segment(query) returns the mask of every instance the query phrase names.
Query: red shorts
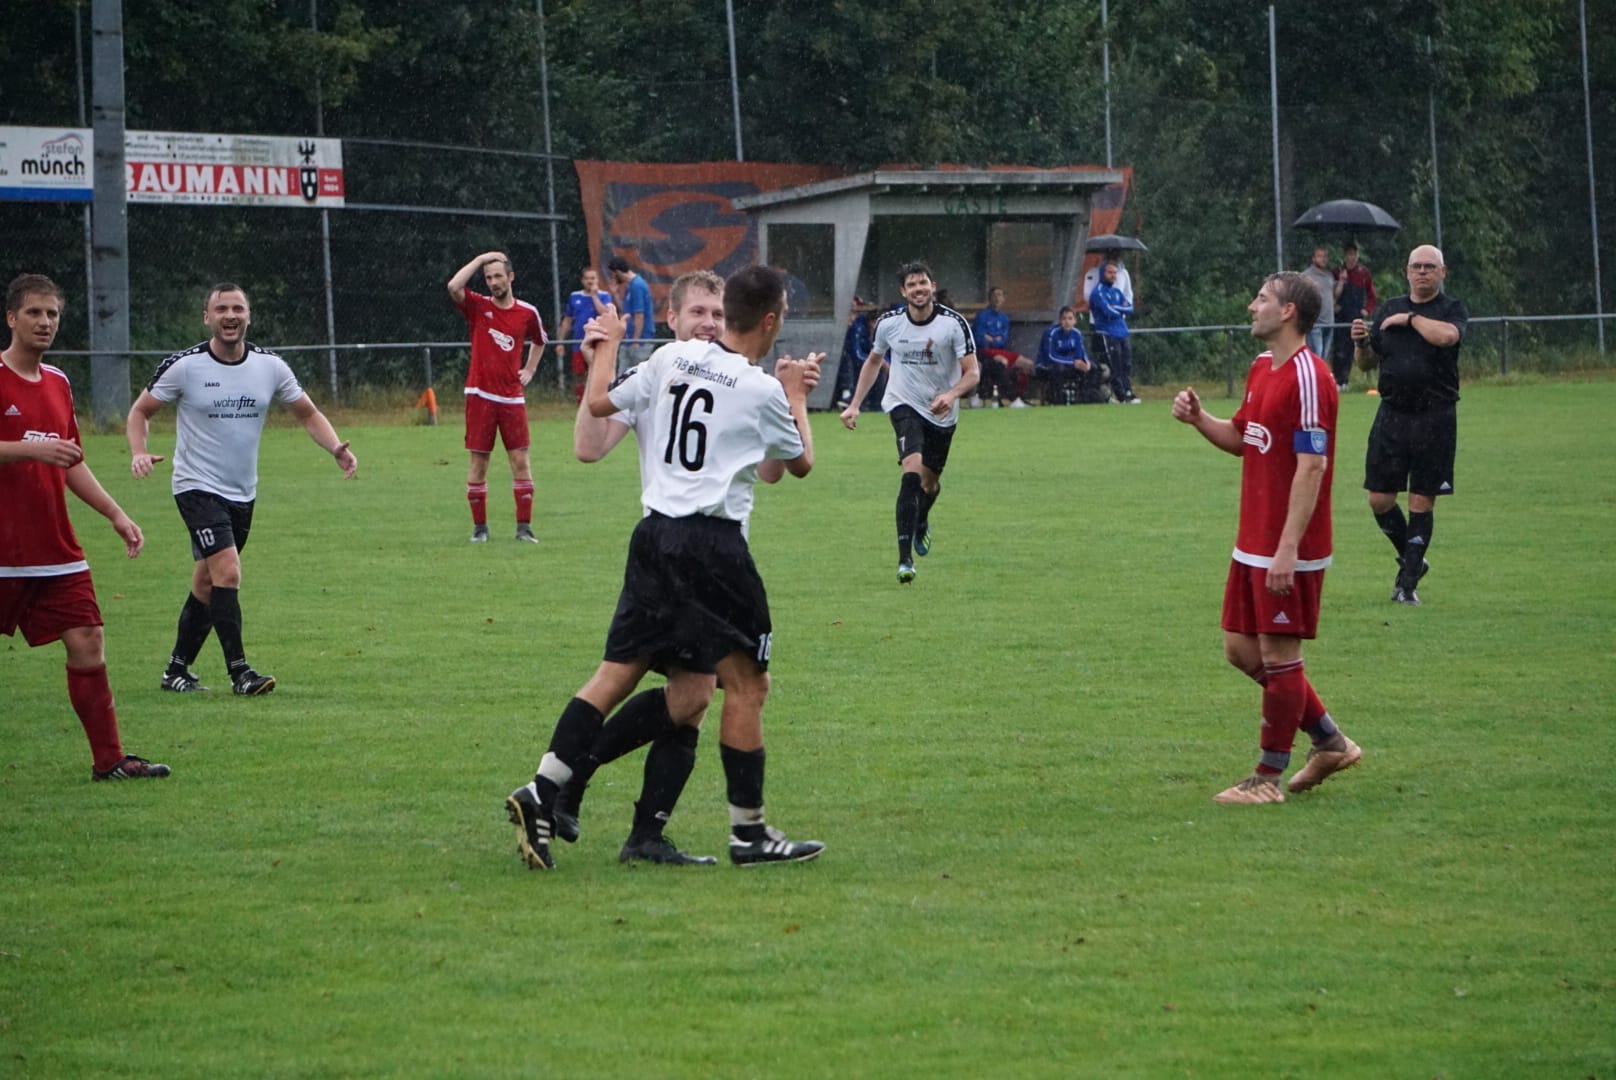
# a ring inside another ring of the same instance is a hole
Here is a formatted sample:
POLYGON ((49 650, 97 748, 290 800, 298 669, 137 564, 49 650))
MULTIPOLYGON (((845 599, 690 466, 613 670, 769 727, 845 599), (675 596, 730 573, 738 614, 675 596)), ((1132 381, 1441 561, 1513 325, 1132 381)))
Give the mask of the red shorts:
POLYGON ((1269 592, 1266 586, 1267 569, 1232 561, 1226 585, 1221 627, 1228 632, 1250 635, 1263 634, 1295 637, 1310 640, 1316 637, 1324 571, 1299 571, 1294 576, 1294 585, 1288 596, 1279 596, 1269 592))
POLYGON ((37 647, 60 639, 63 632, 76 628, 103 626, 103 621, 97 602, 90 572, 86 570, 76 573, 34 578, 0 578, 0 634, 10 636, 19 629, 30 646, 37 647))
POLYGON ((588 369, 588 363, 584 353, 581 349, 574 349, 571 353, 571 370, 574 375, 587 375, 588 369))
POLYGON ((467 394, 465 398, 466 406, 466 425, 465 448, 470 451, 487 454, 494 450, 496 432, 507 451, 526 449, 531 444, 525 405, 494 402, 475 394, 467 394))

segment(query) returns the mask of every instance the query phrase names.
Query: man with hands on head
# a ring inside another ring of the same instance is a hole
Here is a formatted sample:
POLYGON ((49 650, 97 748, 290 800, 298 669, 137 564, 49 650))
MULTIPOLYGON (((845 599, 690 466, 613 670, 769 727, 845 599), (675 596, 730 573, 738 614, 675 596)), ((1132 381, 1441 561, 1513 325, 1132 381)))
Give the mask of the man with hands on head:
POLYGON ((466 321, 470 334, 470 358, 465 389, 466 409, 465 445, 470 457, 466 493, 474 525, 470 543, 487 542, 487 473, 496 435, 505 446, 511 467, 518 542, 538 543, 531 524, 534 487, 529 456, 530 437, 524 394, 541 358, 547 338, 536 307, 513 296, 514 272, 508 256, 499 251, 483 252, 459 269, 447 283, 448 294, 466 321), (467 284, 480 269, 490 295, 469 291, 467 284), (522 342, 530 342, 525 363, 520 363, 522 342))

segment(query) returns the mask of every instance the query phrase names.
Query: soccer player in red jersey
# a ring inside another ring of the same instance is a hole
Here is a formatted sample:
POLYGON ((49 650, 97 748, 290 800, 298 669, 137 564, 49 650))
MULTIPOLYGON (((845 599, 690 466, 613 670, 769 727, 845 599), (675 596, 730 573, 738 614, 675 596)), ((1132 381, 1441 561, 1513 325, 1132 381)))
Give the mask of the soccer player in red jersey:
POLYGON ((1224 805, 1284 802, 1280 783, 1299 727, 1313 742, 1305 765, 1286 784, 1291 793, 1305 791, 1360 761, 1362 750, 1338 729, 1303 672, 1302 641, 1315 638, 1324 572, 1331 562, 1330 492, 1334 458, 1338 392, 1329 365, 1306 347, 1306 335, 1321 312, 1318 291, 1298 272, 1269 275, 1249 307, 1253 335, 1269 346, 1249 368, 1244 399, 1231 419, 1219 419, 1205 412, 1193 387, 1181 391, 1174 400, 1173 417, 1196 428, 1212 445, 1243 459, 1239 529, 1227 583, 1222 618, 1227 660, 1262 686, 1261 755, 1252 775, 1213 797, 1224 805))
POLYGON ((93 781, 167 777, 170 767, 123 752, 104 655, 103 624, 85 555, 72 528, 64 495, 67 490, 109 520, 132 559, 143 549, 143 533, 98 482, 84 461, 69 382, 64 372, 42 361, 60 326, 64 295, 55 283, 43 275, 24 274, 11 281, 6 298, 6 317, 13 343, 0 354, 0 505, 6 509, 0 516, 0 633, 9 636, 19 629, 33 648, 61 639, 66 651, 68 693, 93 752, 93 781))
POLYGON ((467 491, 474 527, 470 541, 487 542, 486 477, 496 433, 506 448, 512 472, 517 525, 515 539, 536 544, 531 525, 534 488, 529 457, 530 439, 523 391, 533 377, 547 339, 537 308, 513 296, 514 273, 508 256, 498 251, 482 253, 459 269, 447 283, 449 295, 466 320, 471 336, 471 354, 466 383, 466 448, 470 454, 467 491), (471 277, 481 269, 490 296, 467 290, 471 277), (530 342, 525 363, 519 363, 523 341, 530 342))

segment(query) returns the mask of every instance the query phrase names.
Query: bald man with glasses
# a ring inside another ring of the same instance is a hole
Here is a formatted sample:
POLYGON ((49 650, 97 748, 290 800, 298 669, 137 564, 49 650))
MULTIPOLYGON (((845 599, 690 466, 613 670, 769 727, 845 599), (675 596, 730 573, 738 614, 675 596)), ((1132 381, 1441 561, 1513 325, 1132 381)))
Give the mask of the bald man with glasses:
POLYGON ((1415 589, 1427 571, 1436 496, 1453 494, 1456 444, 1456 405, 1459 399, 1459 351, 1469 316, 1464 303, 1442 292, 1447 270, 1441 250, 1428 244, 1414 248, 1407 261, 1408 294, 1390 299, 1376 313, 1372 326, 1360 318, 1351 325, 1355 362, 1365 372, 1379 367, 1380 404, 1368 441, 1364 484, 1377 524, 1397 551, 1399 568, 1391 600, 1415 607, 1422 603, 1415 589), (1398 504, 1398 494, 1408 490, 1408 516, 1398 504))

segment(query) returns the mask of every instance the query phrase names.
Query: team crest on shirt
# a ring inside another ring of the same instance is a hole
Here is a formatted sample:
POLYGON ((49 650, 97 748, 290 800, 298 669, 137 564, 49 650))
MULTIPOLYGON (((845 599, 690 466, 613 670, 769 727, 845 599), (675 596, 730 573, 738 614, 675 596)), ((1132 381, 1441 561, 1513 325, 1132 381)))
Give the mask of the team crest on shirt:
POLYGON ((486 328, 490 336, 498 347, 503 351, 508 352, 512 351, 515 346, 515 339, 510 335, 504 333, 493 327, 486 328))
POLYGON ((59 440, 60 436, 56 433, 33 430, 26 430, 23 435, 22 441, 40 441, 59 440))
POLYGON ((936 363, 933 339, 928 337, 921 354, 921 358, 922 362, 929 365, 936 363))
POLYGON ((1259 452, 1264 454, 1268 453, 1272 443, 1272 436, 1270 431, 1263 425, 1256 423, 1247 423, 1244 430, 1243 441, 1258 448, 1259 452))

